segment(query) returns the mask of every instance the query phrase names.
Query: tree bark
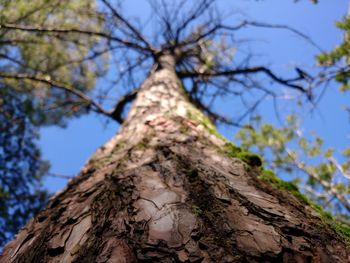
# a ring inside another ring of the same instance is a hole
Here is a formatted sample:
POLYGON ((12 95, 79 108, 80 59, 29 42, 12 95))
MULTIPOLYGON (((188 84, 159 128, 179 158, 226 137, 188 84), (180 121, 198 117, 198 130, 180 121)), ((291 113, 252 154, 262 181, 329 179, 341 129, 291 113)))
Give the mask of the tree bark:
POLYGON ((350 262, 349 251, 346 242, 321 220, 317 212, 287 192, 280 191, 257 178, 260 172, 259 163, 250 163, 249 167, 242 160, 230 157, 221 150, 228 142, 216 134, 214 128, 188 100, 175 71, 175 62, 172 56, 164 55, 155 69, 144 82, 132 107, 118 134, 98 150, 76 178, 72 180, 64 190, 54 196, 44 211, 30 221, 6 247, 0 258, 1 262, 179 262, 350 262))

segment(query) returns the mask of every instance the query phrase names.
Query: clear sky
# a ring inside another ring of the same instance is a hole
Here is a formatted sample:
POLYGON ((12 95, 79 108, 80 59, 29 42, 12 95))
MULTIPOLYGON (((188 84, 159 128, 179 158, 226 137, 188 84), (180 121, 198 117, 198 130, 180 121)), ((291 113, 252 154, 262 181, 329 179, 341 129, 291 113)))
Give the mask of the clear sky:
MULTIPOLYGON (((318 5, 313 5, 307 0, 302 0, 296 4, 291 0, 268 0, 262 1, 244 0, 236 1, 218 0, 219 5, 227 9, 235 10, 240 17, 247 19, 276 24, 285 24, 291 26, 308 35, 325 50, 333 48, 342 38, 341 32, 334 27, 336 21, 346 14, 348 6, 348 0, 321 0, 318 5)), ((68 127, 64 129, 55 127, 41 128, 41 138, 39 143, 43 153, 43 158, 51 161, 51 172, 67 175, 76 175, 84 164, 97 148, 105 142, 117 132, 119 126, 114 123, 107 123, 105 118, 93 114, 70 121, 68 127)), ((259 59, 281 70, 290 70, 297 64, 309 68, 315 64, 314 57, 317 53, 316 49, 291 33, 278 30, 256 29, 249 29, 242 36, 254 40, 253 48, 261 55, 259 59)), ((315 131, 325 139, 326 144, 335 148, 344 148, 348 146, 350 138, 349 119, 342 109, 345 105, 349 105, 349 96, 339 95, 336 85, 330 87, 317 109, 313 113, 305 111, 303 115, 305 131, 315 131)), ((147 8, 147 1, 141 0, 126 0, 127 13, 142 18, 147 8)), ((64 187, 67 181, 59 178, 47 177, 44 184, 52 193, 64 187)), ((264 108, 260 112, 273 120, 274 114, 271 108, 271 103, 267 101, 264 108)), ((219 130, 228 138, 232 139, 235 129, 220 128, 219 130)), ((228 113, 234 112, 229 101, 224 101, 222 111, 228 113)))

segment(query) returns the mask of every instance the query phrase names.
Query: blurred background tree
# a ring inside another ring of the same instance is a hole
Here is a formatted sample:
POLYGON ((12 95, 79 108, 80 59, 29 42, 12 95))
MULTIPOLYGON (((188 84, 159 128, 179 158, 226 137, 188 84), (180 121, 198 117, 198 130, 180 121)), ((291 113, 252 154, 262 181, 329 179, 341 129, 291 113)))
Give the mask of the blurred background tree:
MULTIPOLYGON (((69 90, 69 86, 73 86, 77 92, 89 92, 95 85, 96 76, 104 73, 105 69, 103 64, 104 58, 100 41, 92 36, 62 35, 35 35, 28 32, 8 30, 0 28, 0 97, 0 246, 4 245, 19 229, 29 219, 41 209, 47 200, 48 194, 41 184, 43 176, 47 174, 49 166, 48 162, 42 161, 40 151, 37 145, 39 127, 52 124, 64 126, 69 118, 78 116, 87 112, 86 103, 82 101, 69 90), (59 87, 51 85, 56 79, 60 82, 59 87), (93 56, 97 57, 96 52, 100 55, 94 60, 87 59, 93 56)), ((34 23, 43 26, 55 26, 59 24, 62 30, 78 23, 82 29, 93 30, 101 28, 103 24, 102 16, 97 12, 94 1, 58 1, 34 0, 29 2, 24 0, 0 0, 0 24, 19 24, 26 25, 34 23)))
POLYGON ((6 87, 1 86, 0 91, 0 245, 5 244, 21 226, 25 224, 27 220, 37 213, 47 201, 48 194, 42 187, 41 183, 42 177, 48 169, 47 163, 42 161, 40 152, 35 143, 37 139, 37 131, 33 126, 30 119, 30 110, 25 108, 27 106, 21 95, 6 87))

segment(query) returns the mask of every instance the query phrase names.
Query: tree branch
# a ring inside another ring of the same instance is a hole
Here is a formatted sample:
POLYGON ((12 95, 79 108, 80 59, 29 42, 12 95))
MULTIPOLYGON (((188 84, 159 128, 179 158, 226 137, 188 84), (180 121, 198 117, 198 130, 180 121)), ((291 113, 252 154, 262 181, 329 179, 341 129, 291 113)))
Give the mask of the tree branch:
POLYGON ((108 8, 116 18, 122 22, 135 36, 138 40, 145 44, 147 49, 150 50, 154 50, 154 48, 152 48, 150 44, 142 35, 139 30, 138 30, 121 15, 107 0, 102 0, 102 1, 108 8))
POLYGON ((297 90, 302 92, 306 94, 309 100, 312 100, 312 96, 311 91, 299 85, 292 83, 298 80, 304 79, 300 75, 298 78, 288 79, 284 79, 279 77, 275 74, 268 68, 261 66, 257 66, 259 67, 244 68, 232 70, 214 71, 216 70, 203 72, 191 71, 183 71, 178 72, 179 78, 206 77, 216 77, 223 76, 246 75, 258 73, 264 73, 273 80, 278 83, 283 85, 297 90))
POLYGON ((300 31, 296 29, 286 25, 272 24, 260 22, 243 20, 240 24, 236 26, 232 26, 222 25, 221 27, 222 29, 231 30, 237 30, 246 26, 250 26, 266 28, 278 29, 282 29, 287 30, 299 36, 304 39, 321 52, 323 52, 322 48, 315 43, 310 37, 300 31))
POLYGON ((11 79, 24 80, 28 80, 43 83, 62 90, 74 95, 86 102, 87 106, 91 106, 92 108, 95 112, 103 114, 110 117, 110 113, 104 110, 101 105, 100 105, 91 99, 90 97, 86 95, 82 92, 74 88, 63 85, 63 84, 51 79, 52 78, 48 75, 41 75, 43 76, 37 75, 33 75, 22 73, 17 74, 7 73, 0 72, 0 78, 11 79))
POLYGON ((71 175, 67 175, 58 173, 51 172, 47 172, 46 175, 52 177, 54 177, 62 179, 69 180, 73 178, 75 176, 71 175))
POLYGON ((216 1, 201 0, 196 7, 195 5, 193 9, 193 10, 190 11, 187 18, 179 25, 177 27, 175 34, 175 40, 177 44, 179 41, 180 36, 181 32, 185 30, 190 23, 195 20, 199 17, 204 14, 205 10, 207 10, 208 9, 210 5, 211 5, 216 1))
POLYGON ((141 46, 136 43, 114 36, 108 34, 104 32, 99 32, 86 30, 75 28, 66 29, 48 28, 37 26, 29 26, 9 24, 0 24, 0 29, 18 30, 30 32, 53 33, 63 34, 68 33, 74 33, 100 37, 111 41, 115 41, 127 47, 135 49, 153 54, 153 50, 146 47, 141 46))
POLYGON ((124 118, 122 116, 123 111, 125 107, 127 104, 135 99, 139 90, 139 88, 137 89, 135 89, 120 98, 113 110, 108 113, 111 118, 119 122, 120 124, 124 122, 124 118))

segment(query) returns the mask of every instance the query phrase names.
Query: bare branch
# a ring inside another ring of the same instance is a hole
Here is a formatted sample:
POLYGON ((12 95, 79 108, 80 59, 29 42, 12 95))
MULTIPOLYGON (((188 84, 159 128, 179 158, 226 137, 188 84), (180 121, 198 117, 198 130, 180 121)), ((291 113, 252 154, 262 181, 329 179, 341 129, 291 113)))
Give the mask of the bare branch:
POLYGON ((264 73, 273 80, 278 83, 283 85, 297 90, 302 92, 306 94, 309 100, 312 100, 311 90, 306 89, 299 85, 292 83, 297 80, 301 80, 301 77, 290 79, 284 79, 279 77, 275 74, 269 69, 265 67, 261 66, 245 68, 231 70, 215 71, 207 71, 202 73, 194 71, 188 71, 178 72, 179 78, 204 77, 212 77, 227 76, 242 75, 246 75, 258 73, 264 73))
POLYGON ((120 124, 124 122, 122 115, 124 109, 127 104, 135 99, 139 90, 140 89, 134 89, 129 93, 121 97, 117 103, 114 109, 108 113, 111 118, 119 122, 120 124))
POLYGON ((207 106, 202 103, 201 100, 194 97, 190 96, 190 100, 197 108, 205 113, 211 121, 215 124, 218 122, 229 125, 232 125, 237 127, 241 127, 241 125, 240 124, 233 121, 226 117, 214 112, 215 111, 210 110, 210 107, 207 106))
POLYGON ((45 174, 48 176, 58 178, 68 180, 72 179, 75 176, 70 175, 66 175, 58 173, 49 172, 45 174))
POLYGON ((116 18, 120 21, 135 35, 136 39, 137 39, 146 45, 146 49, 154 51, 154 48, 152 48, 149 42, 144 38, 139 30, 138 30, 121 15, 107 0, 102 0, 102 1, 108 8, 116 18))
POLYGON ((260 27, 265 28, 282 29, 287 30, 299 36, 308 42, 317 49, 319 50, 317 51, 323 52, 322 48, 318 45, 308 36, 300 31, 296 29, 286 25, 272 24, 262 22, 250 21, 244 20, 239 24, 235 26, 221 25, 221 29, 227 29, 225 30, 235 31, 244 27, 249 26, 260 27))
POLYGON ((215 1, 207 0, 203 0, 199 1, 197 6, 194 6, 193 10, 190 11, 187 17, 177 28, 175 33, 175 37, 176 43, 178 43, 180 36, 181 32, 185 30, 190 23, 195 20, 203 14, 215 1))
POLYGON ((80 91, 71 87, 65 85, 56 81, 51 79, 52 78, 48 75, 44 76, 46 75, 40 76, 39 74, 37 75, 32 75, 23 73, 19 73, 17 74, 0 72, 0 78, 11 79, 24 80, 28 80, 43 83, 56 88, 60 89, 76 96, 86 102, 87 106, 91 106, 94 111, 98 113, 101 113, 105 115, 110 117, 110 114, 102 108, 102 106, 97 103, 91 99, 91 98, 80 91))

